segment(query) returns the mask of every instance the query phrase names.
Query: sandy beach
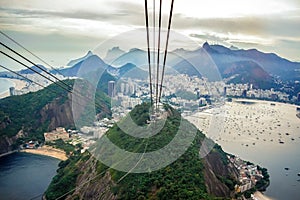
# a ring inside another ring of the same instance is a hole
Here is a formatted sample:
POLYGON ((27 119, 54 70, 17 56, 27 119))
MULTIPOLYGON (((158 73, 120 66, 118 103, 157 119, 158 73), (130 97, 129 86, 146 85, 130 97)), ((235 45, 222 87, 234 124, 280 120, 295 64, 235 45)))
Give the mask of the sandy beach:
POLYGON ((48 156, 56 158, 60 160, 67 160, 68 158, 65 152, 59 149, 54 148, 50 146, 44 145, 44 146, 37 149, 25 149, 20 151, 23 152, 35 154, 41 155, 48 156))
POLYGON ((257 200, 274 200, 271 198, 267 197, 267 196, 262 194, 262 193, 258 191, 254 193, 254 199, 257 200))
MULTIPOLYGON (((24 88, 25 86, 26 88, 27 83, 28 82, 17 79, 10 79, 8 80, 14 82, 14 86, 16 90, 20 90, 24 88)), ((0 99, 3 98, 10 96, 9 91, 8 89, 6 92, 2 93, 0 93, 0 99)))

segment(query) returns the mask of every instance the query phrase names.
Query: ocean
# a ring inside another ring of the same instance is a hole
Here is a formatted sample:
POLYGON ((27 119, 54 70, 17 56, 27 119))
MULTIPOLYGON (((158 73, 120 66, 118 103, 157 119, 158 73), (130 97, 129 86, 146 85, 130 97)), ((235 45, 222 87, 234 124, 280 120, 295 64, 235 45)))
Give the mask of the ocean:
POLYGON ((14 83, 8 79, 2 78, 0 78, 0 94, 1 94, 9 90, 9 88, 14 86, 14 83))
POLYGON ((237 155, 243 159, 250 161, 268 169, 270 176, 270 180, 271 182, 267 190, 263 193, 275 200, 299 200, 300 194, 300 177, 296 174, 300 173, 300 159, 299 142, 294 144, 290 143, 286 143, 281 145, 278 143, 271 145, 265 144, 264 146, 263 142, 257 143, 257 141, 255 145, 250 145, 247 147, 243 146, 239 141, 233 142, 234 141, 229 142, 220 142, 221 145, 226 152, 237 155), (288 170, 284 169, 288 167, 288 170))
MULTIPOLYGON (((298 200, 300 195, 300 176, 297 175, 300 173, 300 119, 296 117, 296 107, 292 105, 273 102, 277 105, 273 105, 269 102, 257 101, 257 103, 249 105, 244 105, 236 103, 226 103, 227 117, 224 128, 224 132, 219 135, 217 143, 219 143, 226 152, 239 156, 243 159, 267 168, 269 171, 271 183, 265 194, 276 200, 298 200), (282 141, 285 143, 278 143, 282 141)), ((0 199, 14 199, 18 200, 29 199, 39 196, 35 199, 40 199, 39 195, 43 193, 56 173, 56 171, 59 160, 52 158, 43 156, 21 153, 17 153, 0 158, 0 199)), ((200 118, 190 118, 189 120, 196 124, 200 129, 205 131, 205 127, 209 127, 209 123, 205 119, 205 117, 198 113, 200 118)))
MULTIPOLYGON (((225 110, 226 112, 223 130, 214 140, 221 145, 224 151, 238 156, 245 160, 252 162, 268 169, 270 176, 270 185, 264 193, 273 199, 278 200, 299 200, 300 194, 300 176, 297 175, 300 173, 300 119, 296 117, 296 107, 295 105, 263 101, 251 101, 255 103, 245 105, 237 102, 226 103, 225 110)), ((188 117, 189 120, 195 124, 198 128, 206 133, 210 125, 209 118, 211 116, 207 113, 198 113, 195 115, 201 118, 188 117)))
POLYGON ((45 156, 31 154, 25 153, 14 153, 0 158, 0 199, 5 200, 20 200, 37 199, 41 199, 42 195, 45 191, 56 173, 60 160, 53 158, 45 156))

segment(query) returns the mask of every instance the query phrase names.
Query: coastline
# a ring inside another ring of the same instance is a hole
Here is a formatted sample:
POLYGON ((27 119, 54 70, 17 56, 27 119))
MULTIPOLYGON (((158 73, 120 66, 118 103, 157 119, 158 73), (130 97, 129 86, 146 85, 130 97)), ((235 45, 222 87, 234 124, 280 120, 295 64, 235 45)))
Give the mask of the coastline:
POLYGON ((18 152, 18 150, 13 150, 15 151, 10 151, 6 153, 0 154, 0 158, 14 153, 18 152))
MULTIPOLYGON (((27 82, 22 80, 9 78, 0 78, 2 79, 6 79, 14 83, 14 86, 16 90, 20 90, 24 88, 25 86, 26 88, 27 82)), ((8 91, 1 93, 0 94, 0 99, 3 98, 10 96, 9 91, 9 89, 6 90, 8 91)))
POLYGON ((257 200, 275 200, 265 195, 261 192, 260 191, 256 191, 254 194, 254 199, 257 200))
POLYGON ((255 199, 260 200, 271 200, 275 198, 282 199, 292 199, 300 193, 291 187, 297 183, 293 177, 297 175, 297 170, 293 171, 286 171, 285 166, 296 170, 299 165, 297 159, 297 154, 300 141, 300 137, 299 132, 300 128, 298 115, 296 118, 296 105, 292 104, 277 102, 259 100, 245 99, 233 99, 233 102, 227 102, 222 108, 226 114, 224 118, 214 123, 219 125, 223 128, 215 128, 211 126, 211 117, 214 113, 213 110, 220 111, 217 109, 206 110, 202 112, 198 112, 186 117, 192 123, 210 137, 214 139, 226 152, 233 154, 267 168, 269 173, 272 178, 270 185, 264 193, 256 193, 255 199), (245 104, 240 102, 243 101, 251 102, 251 104, 245 104), (283 195, 285 191, 289 191, 287 197, 283 195), (273 196, 271 198, 265 195, 273 196))
POLYGON ((66 154, 63 150, 57 149, 50 146, 45 145, 41 147, 40 147, 37 149, 24 149, 19 151, 22 152, 28 153, 41 155, 56 158, 63 161, 67 160, 68 158, 66 154))

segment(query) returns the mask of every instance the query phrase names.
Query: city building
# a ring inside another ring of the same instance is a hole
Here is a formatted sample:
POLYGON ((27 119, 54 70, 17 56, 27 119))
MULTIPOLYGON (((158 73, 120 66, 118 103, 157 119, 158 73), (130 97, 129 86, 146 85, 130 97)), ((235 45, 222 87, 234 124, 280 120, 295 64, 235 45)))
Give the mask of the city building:
POLYGON ((246 191, 251 189, 253 186, 252 182, 249 180, 248 179, 245 183, 239 186, 238 185, 238 190, 237 191, 242 193, 246 191))
POLYGON ((242 95, 242 97, 247 97, 247 90, 243 90, 242 95))
POLYGON ((200 108, 202 106, 208 105, 207 104, 207 102, 205 98, 200 98, 199 103, 200 108))
POLYGON ((68 140, 70 137, 69 133, 64 129, 66 128, 59 127, 57 128, 55 128, 57 129, 51 132, 48 132, 44 133, 45 142, 54 141, 60 139, 64 140, 68 140))
POLYGON ((279 98, 277 94, 273 93, 272 93, 270 97, 271 99, 271 100, 275 101, 279 99, 277 98, 279 98))
POLYGON ((11 87, 9 88, 10 96, 12 96, 16 95, 15 88, 16 87, 11 87))
POLYGON ((238 171, 238 176, 239 182, 235 187, 235 192, 238 193, 242 193, 248 190, 249 190, 255 186, 257 182, 263 178, 262 172, 259 169, 258 171, 258 166, 250 163, 239 158, 240 157, 233 156, 235 157, 229 156, 227 156, 229 160, 233 165, 238 171))
POLYGON ((250 84, 250 90, 253 90, 253 84, 250 84))
POLYGON ((115 81, 109 81, 108 84, 108 96, 113 97, 115 96, 115 81))
POLYGON ((36 141, 30 141, 26 143, 25 144, 25 148, 28 149, 36 149, 39 145, 40 144, 36 141))
POLYGON ((200 99, 201 97, 201 93, 199 89, 195 90, 197 91, 197 99, 200 99))

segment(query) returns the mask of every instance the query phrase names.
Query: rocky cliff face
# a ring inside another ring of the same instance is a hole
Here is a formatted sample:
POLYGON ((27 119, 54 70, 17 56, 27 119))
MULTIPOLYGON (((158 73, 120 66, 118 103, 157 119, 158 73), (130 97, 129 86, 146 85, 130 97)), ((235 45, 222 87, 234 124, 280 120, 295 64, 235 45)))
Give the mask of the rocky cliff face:
MULTIPOLYGON (((0 138, 0 154, 3 154, 8 152, 12 150, 11 145, 15 142, 16 138, 14 137, 10 138, 10 137, 5 136, 0 138)), ((11 121, 9 117, 5 117, 0 123, 0 130, 3 129, 5 129, 11 122, 11 121)))
MULTIPOLYGON (((16 142, 18 138, 29 136, 31 129, 35 129, 36 127, 40 127, 47 123, 46 131, 50 131, 56 128, 61 126, 66 127, 74 126, 73 116, 72 115, 71 102, 69 98, 62 103, 61 98, 57 98, 51 102, 45 105, 39 112, 39 116, 37 120, 29 126, 24 124, 19 128, 15 134, 5 135, 6 131, 10 129, 10 127, 15 125, 10 118, 12 118, 15 116, 6 116, 0 123, 0 131, 4 133, 0 137, 1 137, 0 142, 0 155, 16 149, 17 147, 16 142)), ((32 118, 27 120, 33 120, 32 118)))
POLYGON ((54 101, 44 106, 40 111, 41 118, 40 121, 41 124, 49 122, 48 131, 50 131, 58 127, 74 126, 74 122, 72 112, 72 106, 70 94, 68 94, 68 98, 65 102, 61 104, 60 99, 60 98, 55 99, 54 101))
MULTIPOLYGON (((68 91, 63 89, 56 84, 52 84, 47 87, 39 91, 17 96, 13 96, 6 98, 0 100, 0 153, 5 153, 16 148, 25 141, 32 140, 37 140, 41 142, 44 140, 43 133, 54 129, 58 127, 66 127, 64 128, 74 127, 74 123, 72 111, 72 94, 68 91)), ((98 103, 95 107, 96 111, 99 116, 110 116, 109 103, 109 99, 102 90, 97 89, 95 95, 98 103)), ((82 80, 78 80, 77 84, 86 92, 86 88, 90 88, 89 82, 82 80)), ((65 85, 67 85, 72 88, 76 80, 64 80, 65 85)), ((85 106, 81 106, 83 110, 87 110, 85 106)), ((92 104, 90 109, 94 109, 92 104)), ((83 94, 84 97, 87 94, 83 94)))
POLYGON ((75 198, 82 199, 93 199, 97 200, 101 199, 110 200, 115 200, 117 197, 112 193, 111 188, 115 185, 116 185, 112 180, 110 173, 107 171, 104 175, 102 172, 102 174, 97 171, 97 160, 92 157, 90 157, 87 161, 80 166, 80 175, 77 177, 76 186, 75 190, 73 194, 66 197, 67 200, 71 200, 75 198))
POLYGON ((234 167, 228 164, 223 162, 219 153, 213 152, 211 152, 203 159, 205 168, 204 172, 205 178, 206 187, 209 193, 215 195, 213 196, 221 197, 225 197, 229 198, 233 193, 232 188, 229 188, 225 183, 220 180, 220 177, 229 178, 237 180, 238 176, 238 173, 234 167))
POLYGON ((6 136, 7 137, 2 137, 0 140, 0 155, 12 151, 14 146, 13 145, 15 142, 16 141, 16 137, 12 137, 10 138, 6 136))
POLYGON ((0 129, 5 129, 11 122, 10 118, 7 116, 6 115, 2 121, 0 121, 0 129))

